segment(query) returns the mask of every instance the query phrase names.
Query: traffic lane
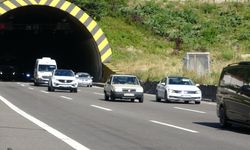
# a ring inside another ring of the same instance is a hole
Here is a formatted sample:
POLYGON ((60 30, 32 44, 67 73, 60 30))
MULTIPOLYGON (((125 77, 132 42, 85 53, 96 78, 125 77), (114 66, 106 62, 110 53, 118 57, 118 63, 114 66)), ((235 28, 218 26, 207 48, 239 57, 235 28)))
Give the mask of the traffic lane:
MULTIPOLYGON (((67 117, 66 114, 61 114, 69 121, 64 121, 60 116, 54 115, 58 113, 51 112, 50 114, 54 118, 60 118, 55 122, 51 122, 46 118, 42 118, 57 128, 59 128, 69 135, 75 139, 78 139, 83 142, 85 141, 87 145, 93 149, 148 149, 183 149, 183 147, 190 149, 200 149, 201 145, 205 145, 206 150, 206 141, 201 140, 197 142, 202 144, 197 146, 190 141, 197 141, 196 138, 188 132, 174 129, 163 126, 157 124, 153 124, 150 120, 147 121, 143 118, 131 118, 131 116, 121 115, 118 111, 114 112, 109 112, 97 109, 89 108, 81 109, 82 107, 77 103, 73 112, 68 114, 75 113, 71 116, 67 117), (180 139, 183 142, 176 144, 171 144, 180 139), (77 114, 82 117, 77 118, 77 114)), ((51 94, 47 94, 43 93, 50 98, 51 94)), ((43 106, 40 107, 47 111, 43 106)), ((36 110, 35 111, 41 112, 42 110, 36 110)), ((68 111, 72 111, 71 107, 68 111)), ((75 104, 74 102, 69 104, 75 104)), ((209 149, 212 147, 210 145, 209 149)))
MULTIPOLYGON (((119 118, 131 118, 127 120, 130 120, 135 119, 133 120, 138 120, 138 118, 137 117, 133 118, 133 116, 138 116, 138 115, 132 112, 130 116, 128 112, 127 116, 125 112, 125 116, 124 113, 119 114, 117 111, 113 110, 116 114, 118 113, 119 118)), ((206 139, 208 139, 213 141, 212 144, 213 142, 217 142, 221 140, 222 139, 226 139, 224 138, 225 136, 220 136, 220 138, 215 138, 212 136, 211 136, 211 140, 210 137, 208 136, 205 136, 203 140, 206 141, 206 139)), ((222 148, 229 149, 226 145, 226 144, 229 145, 234 148, 239 148, 234 146, 233 146, 231 141, 227 139, 225 141, 225 145, 222 146, 222 148)), ((83 100, 78 100, 84 102, 85 102, 89 100, 89 98, 86 98, 86 94, 84 94, 85 99, 82 101, 83 100)), ((160 126, 161 126, 160 128, 164 127, 164 128, 172 130, 172 128, 167 127, 157 124, 155 125, 160 126)), ((245 142, 239 139, 241 138, 237 139, 241 141, 242 141, 243 145, 247 145, 243 143, 245 142)), ((176 132, 180 130, 173 129, 174 132, 176 132)), ((226 136, 232 136, 233 135, 228 135, 227 131, 226 133, 226 136)), ((133 104, 130 106, 134 106, 134 103, 130 103, 133 104)), ((244 149, 244 147, 239 147, 242 149, 244 149)), ((152 139, 157 139, 157 137, 156 137, 152 139)), ((208 143, 211 143, 211 142, 210 140, 208 143)), ((144 120, 141 118, 140 118, 140 119, 144 120)), ((176 146, 177 145, 173 146, 176 147, 176 146)), ((89 92, 88 93, 91 95, 89 92)), ((103 117, 106 118, 108 117, 103 117)), ((237 140, 233 140, 236 141, 237 141, 237 140)), ((207 146, 209 145, 204 145, 207 146)), ((83 97, 82 95, 81 97, 83 97)), ((92 99, 91 101, 93 101, 92 99)), ((96 118, 95 116, 94 118, 96 118)), ((152 123, 151 121, 150 123, 152 123)), ((117 127, 116 125, 115 127, 117 127)), ((208 133, 210 133, 208 135, 212 132, 208 133)), ((217 144, 216 146, 218 146, 217 144)))
MULTIPOLYGON (((0 111, 1 109, 0 118, 0 149, 11 149, 16 150, 14 149, 23 150, 31 150, 35 149, 39 150, 50 149, 71 150, 72 149, 63 142, 51 135, 47 132, 39 127, 35 125, 12 110, 8 107, 0 100, 0 111)), ((2 83, 0 86, 1 96, 2 94, 2 87, 1 89, 2 83)))
MULTIPOLYGON (((178 103, 158 103, 151 99, 147 99, 146 95, 145 104, 138 104, 140 103, 135 104, 130 102, 118 101, 112 102, 101 100, 103 96, 100 92, 99 94, 94 94, 99 97, 100 101, 103 102, 98 105, 103 106, 107 106, 108 108, 124 111, 120 114, 125 114, 131 117, 149 118, 153 118, 158 121, 164 123, 170 123, 182 127, 187 127, 188 129, 192 129, 196 130, 205 137, 211 140, 217 139, 219 141, 227 143, 227 142, 231 143, 232 140, 244 145, 249 142, 246 142, 250 139, 245 137, 250 133, 248 129, 246 129, 239 127, 234 127, 228 130, 222 130, 219 125, 219 121, 216 115, 216 110, 215 105, 207 104, 202 103, 201 105, 186 104, 178 103), (200 107, 204 110, 206 110, 206 113, 194 112, 181 109, 175 109, 178 108, 188 108, 194 110, 201 110, 200 107), (225 135, 226 136, 232 137, 228 139, 225 139, 225 135), (151 102, 155 103, 155 106, 152 105, 151 102)), ((85 92, 90 93, 91 92, 85 92)), ((249 144, 246 145, 249 146, 249 144)))

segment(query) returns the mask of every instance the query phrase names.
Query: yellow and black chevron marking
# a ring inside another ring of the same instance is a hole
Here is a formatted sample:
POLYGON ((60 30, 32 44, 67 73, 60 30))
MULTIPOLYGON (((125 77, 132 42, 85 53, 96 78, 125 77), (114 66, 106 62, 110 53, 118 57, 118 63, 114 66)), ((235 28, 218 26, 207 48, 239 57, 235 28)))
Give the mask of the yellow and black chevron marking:
POLYGON ((111 48, 106 37, 101 29, 93 19, 86 13, 77 6, 70 2, 63 0, 7 0, 1 3, 0 4, 0 16, 11 10, 15 9, 16 8, 25 6, 30 5, 40 5, 52 7, 57 8, 63 11, 67 12, 79 20, 88 30, 92 35, 94 40, 95 40, 98 47, 101 58, 102 63, 108 62, 111 58, 112 53, 111 48))

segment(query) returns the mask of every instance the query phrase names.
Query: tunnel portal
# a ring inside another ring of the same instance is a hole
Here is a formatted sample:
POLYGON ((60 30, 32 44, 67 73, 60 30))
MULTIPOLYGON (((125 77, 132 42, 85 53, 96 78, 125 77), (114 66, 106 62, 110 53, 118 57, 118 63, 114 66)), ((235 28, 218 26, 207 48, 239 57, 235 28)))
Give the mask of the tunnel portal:
POLYGON ((89 72, 98 82, 102 77, 102 63, 108 62, 111 58, 112 52, 106 37, 95 21, 77 6, 67 1, 61 0, 10 0, 8 1, 0 2, 0 47, 1 45, 0 65, 12 65, 20 70, 33 71, 36 58, 50 57, 56 60, 59 68, 71 69, 76 72, 89 72))

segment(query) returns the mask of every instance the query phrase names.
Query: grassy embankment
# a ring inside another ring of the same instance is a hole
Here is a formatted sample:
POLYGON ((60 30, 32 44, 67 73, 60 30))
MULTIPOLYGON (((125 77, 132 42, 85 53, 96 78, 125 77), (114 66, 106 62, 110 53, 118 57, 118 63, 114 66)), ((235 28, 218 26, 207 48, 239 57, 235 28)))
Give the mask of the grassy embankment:
POLYGON ((240 61, 245 59, 240 56, 243 54, 250 53, 250 4, 229 3, 221 4, 189 3, 171 3, 167 2, 158 4, 154 3, 146 3, 137 7, 131 6, 122 9, 121 17, 116 17, 106 16, 98 22, 106 34, 113 50, 113 57, 111 63, 123 72, 137 75, 143 80, 158 80, 167 75, 182 75, 190 77, 200 84, 217 84, 220 72, 224 66, 230 63, 240 61), (182 67, 184 54, 190 51, 205 51, 210 52, 211 64, 211 68, 210 73, 205 76, 200 77, 190 72, 183 71, 182 67), (180 37, 181 41, 180 47, 176 48, 175 39, 180 37), (179 50, 177 54, 172 54, 175 49, 179 50))

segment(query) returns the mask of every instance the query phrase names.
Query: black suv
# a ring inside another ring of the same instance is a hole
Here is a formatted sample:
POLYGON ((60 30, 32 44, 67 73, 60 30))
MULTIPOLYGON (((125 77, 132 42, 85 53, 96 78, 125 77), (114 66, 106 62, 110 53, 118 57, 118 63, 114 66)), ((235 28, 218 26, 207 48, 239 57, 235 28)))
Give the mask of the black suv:
POLYGON ((231 64, 223 68, 221 75, 218 87, 216 96, 217 102, 217 115, 220 119, 220 123, 221 127, 225 127, 229 126, 233 123, 235 123, 243 125, 250 126, 250 62, 241 62, 237 63, 231 64))

